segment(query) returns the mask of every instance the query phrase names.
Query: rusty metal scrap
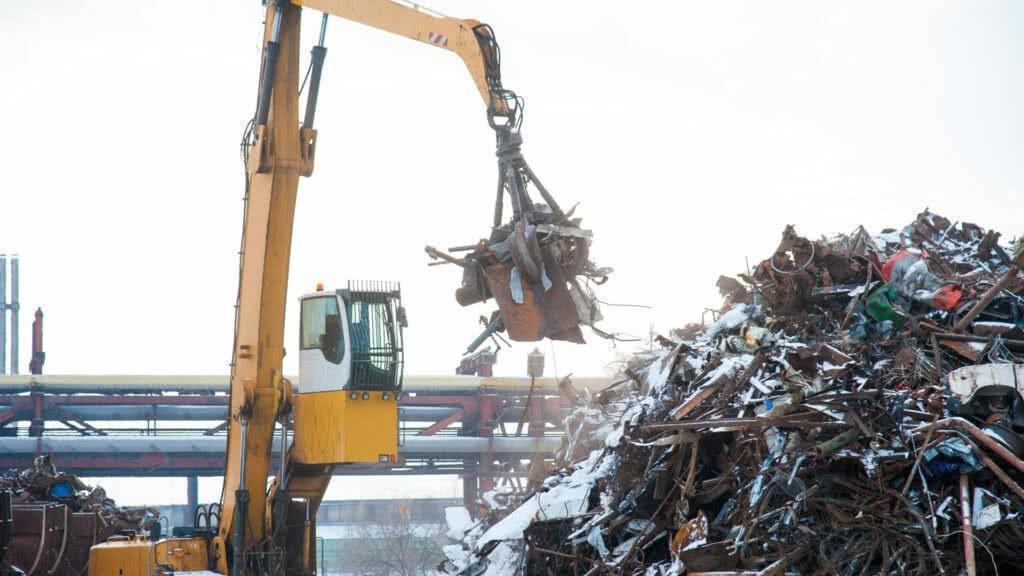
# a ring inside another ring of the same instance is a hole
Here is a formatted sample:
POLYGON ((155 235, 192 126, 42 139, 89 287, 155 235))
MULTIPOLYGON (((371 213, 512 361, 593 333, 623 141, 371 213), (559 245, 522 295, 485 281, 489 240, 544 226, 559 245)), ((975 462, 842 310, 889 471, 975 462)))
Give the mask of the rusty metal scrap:
POLYGON ((73 474, 58 471, 47 454, 37 457, 29 469, 0 472, 0 512, 9 513, 10 529, 1 532, 10 540, 0 543, 0 549, 7 552, 0 556, 0 574, 47 574, 55 576, 78 576, 88 563, 90 546, 107 540, 109 536, 148 532, 153 524, 159 524, 159 511, 153 508, 133 507, 118 507, 115 502, 107 497, 103 488, 87 486, 73 474))
POLYGON ((41 455, 34 460, 32 467, 22 470, 11 470, 0 473, 0 490, 11 491, 13 504, 41 502, 52 502, 66 505, 74 512, 94 512, 100 515, 104 524, 110 527, 112 533, 128 530, 141 531, 148 520, 154 520, 158 513, 157 509, 142 507, 118 507, 115 501, 107 497, 103 487, 93 487, 85 484, 73 474, 59 471, 53 463, 49 455, 41 455))
MULTIPOLYGON (((517 568, 526 574, 854 575, 987 575, 1019 573, 1024 555, 1024 287, 1017 265, 1024 263, 1024 243, 1003 247, 998 233, 924 211, 906 227, 870 235, 865 227, 831 239, 808 240, 788 226, 779 245, 750 274, 716 281, 724 301, 712 324, 685 327, 657 340, 662 350, 639 353, 627 362, 622 380, 597 396, 575 396, 566 443, 554 474, 508 518, 568 490, 589 489, 584 508, 547 518, 538 511, 521 539, 502 521, 485 531, 520 545, 517 568), (897 254, 911 274, 898 273, 899 291, 886 284, 897 254), (956 287, 952 298, 930 296, 941 286, 956 287)), ((474 558, 474 544, 463 542, 463 552, 474 558)), ((456 562, 447 571, 461 573, 456 562)))

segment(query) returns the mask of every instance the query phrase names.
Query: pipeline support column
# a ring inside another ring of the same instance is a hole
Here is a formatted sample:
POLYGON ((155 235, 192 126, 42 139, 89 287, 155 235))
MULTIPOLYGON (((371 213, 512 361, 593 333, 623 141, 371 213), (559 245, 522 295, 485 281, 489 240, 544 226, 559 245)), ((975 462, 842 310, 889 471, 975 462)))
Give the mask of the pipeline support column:
POLYGON ((11 260, 11 301, 8 307, 11 311, 10 365, 10 374, 15 375, 19 374, 19 311, 20 307, 19 290, 19 258, 15 254, 11 260))
POLYGON ((0 376, 7 373, 6 353, 7 339, 7 258, 5 254, 0 254, 0 376))
MULTIPOLYGON (((480 425, 478 431, 478 436, 490 439, 493 435, 493 431, 496 424, 498 405, 497 396, 494 390, 488 386, 481 386, 479 393, 479 419, 480 425)), ((495 456, 490 441, 488 446, 480 456, 478 469, 479 483, 479 489, 481 493, 492 490, 495 484, 494 471, 495 456)))
MULTIPOLYGON (((468 455, 464 455, 462 459, 463 469, 462 475, 463 495, 463 505, 475 519, 478 515, 477 504, 479 497, 478 485, 479 479, 479 468, 480 458, 468 455)), ((459 436, 478 437, 481 426, 481 405, 479 392, 471 401, 463 404, 464 414, 459 436)))
POLYGON ((196 510, 198 506, 198 476, 193 474, 187 477, 187 508, 186 506, 187 515, 186 522, 191 522, 195 515, 196 510))

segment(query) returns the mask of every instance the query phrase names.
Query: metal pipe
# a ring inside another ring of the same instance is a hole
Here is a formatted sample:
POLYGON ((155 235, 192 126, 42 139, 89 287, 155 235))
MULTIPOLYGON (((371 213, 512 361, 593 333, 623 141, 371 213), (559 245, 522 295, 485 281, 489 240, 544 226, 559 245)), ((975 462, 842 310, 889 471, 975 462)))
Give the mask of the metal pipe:
POLYGON ((245 476, 247 461, 247 443, 248 423, 244 416, 241 420, 241 439, 240 446, 241 450, 240 457, 240 464, 238 488, 240 490, 245 490, 245 476))
MULTIPOLYGON (((940 342, 943 341, 987 343, 992 342, 992 337, 988 337, 960 334, 956 334, 939 331, 932 332, 940 342)), ((1002 339, 999 341, 1010 350, 1016 352, 1024 352, 1024 340, 1002 339)), ((923 323, 921 325, 924 330, 935 330, 923 323)))
POLYGON ((231 568, 232 576, 242 576, 242 571, 244 538, 244 534, 247 518, 247 512, 249 495, 245 485, 245 480, 248 424, 246 419, 242 417, 241 422, 240 463, 239 480, 235 495, 236 503, 233 531, 233 560, 231 568))
POLYGON ((993 472, 993 474, 1021 499, 1024 500, 1024 489, 1011 478, 1008 475, 1004 470, 981 450, 975 446, 971 446, 973 452, 978 459, 993 472))
POLYGON ((517 182, 518 176, 513 167, 511 161, 503 159, 499 155, 499 170, 503 178, 504 183, 509 192, 511 205, 513 209, 513 221, 519 220, 522 215, 521 197, 517 187, 517 182))
POLYGON ((530 180, 538 190, 545 201, 559 220, 560 221, 566 221, 566 215, 550 193, 548 191, 542 184, 530 167, 524 161, 522 165, 526 173, 530 180))
POLYGON ((504 324, 501 316, 497 315, 492 319, 481 333, 469 345, 463 353, 467 355, 473 353, 480 346, 493 334, 504 330, 504 324))
POLYGON ((459 411, 459 408, 452 408, 440 406, 436 407, 432 406, 399 406, 400 417, 403 421, 410 422, 435 422, 448 417, 459 411))
POLYGON ((11 261, 11 302, 9 306, 11 313, 10 375, 18 375, 19 349, 19 310, 20 306, 19 293, 19 259, 17 255, 13 255, 11 261))
POLYGON ((196 510, 198 506, 198 476, 194 474, 187 476, 187 485, 186 489, 187 493, 187 510, 188 514, 187 518, 194 518, 196 510))
POLYGON ((851 429, 836 436, 831 439, 816 445, 814 449, 815 455, 819 458, 825 458, 852 442, 858 439, 860 435, 860 430, 856 429, 851 429))
MULTIPOLYGON (((228 406, 204 405, 200 406, 159 404, 160 398, 154 398, 152 405, 124 405, 114 404, 110 405, 80 406, 73 405, 61 406, 62 411, 79 419, 90 421, 128 421, 151 420, 176 421, 213 421, 226 420, 228 413, 228 406)), ((433 422, 446 418, 460 410, 456 408, 425 406, 399 407, 400 417, 405 423, 418 422, 433 422)), ((504 415, 506 421, 510 420, 512 415, 522 413, 522 408, 512 408, 510 413, 504 415)))
POLYGON ((289 442, 288 438, 287 415, 282 415, 281 420, 280 466, 279 469, 279 489, 283 491, 287 490, 287 459, 289 442))
POLYGON ((941 431, 944 428, 954 428, 970 434, 981 445, 995 453, 1001 458, 1019 471, 1024 472, 1024 462, 990 436, 968 421, 962 418, 953 417, 942 419, 915 429, 914 433, 925 432, 933 428, 941 431))
POLYGON ((309 92, 308 92, 302 128, 307 129, 313 129, 322 72, 327 50, 324 44, 328 17, 328 13, 323 13, 322 18, 319 40, 319 44, 313 47, 311 51, 311 65, 309 81, 309 92))
POLYGON ((0 254, 0 376, 7 374, 6 360, 7 332, 7 258, 5 254, 0 254))
MULTIPOLYGON (((230 390, 229 377, 225 375, 70 375, 43 374, 31 377, 24 375, 16 377, 0 376, 0 393, 16 393, 29 392, 35 387, 54 394, 154 394, 170 392, 181 394, 227 394, 230 390)), ((524 395, 529 391, 530 378, 508 377, 484 377, 461 375, 411 375, 404 377, 403 396, 409 397, 417 395, 455 395, 464 396, 477 394, 483 387, 498 395, 524 395)), ((613 382, 608 377, 573 377, 573 385, 578 389, 586 388, 594 392, 602 390, 613 382)), ((537 378, 537 391, 545 396, 556 396, 560 394, 556 378, 537 378)), ((297 389, 298 377, 287 377, 297 389)))
POLYGON ((962 520, 963 542, 965 560, 967 576, 976 576, 976 563, 974 543, 971 501, 969 482, 969 476, 961 472, 959 480, 961 512, 962 520))
MULTIPOLYGON (((224 454, 225 442, 223 437, 195 436, 76 436, 9 437, 0 442, 0 454, 35 454, 37 450, 59 454, 134 454, 139 453, 224 454)), ((522 437, 473 437, 411 436, 406 438, 399 451, 402 456, 435 455, 450 455, 454 458, 488 452, 507 454, 553 453, 561 444, 561 437, 548 436, 540 438, 522 437)), ((278 455, 280 448, 279 437, 275 434, 272 453, 278 455)))
MULTIPOLYGON (((151 420, 174 421, 216 421, 225 420, 228 415, 228 406, 186 406, 153 404, 155 405, 119 405, 97 406, 62 406, 60 410, 78 419, 88 421, 134 421, 151 420)), ((159 402, 158 398, 153 402, 159 402)))
MULTIPOLYGON (((518 420, 515 436, 521 436, 522 430, 525 424, 527 414, 531 407, 534 390, 535 378, 531 378, 531 386, 528 393, 525 405, 518 420)), ((531 421, 531 436, 533 431, 531 421)))
POLYGON ((266 125, 268 118, 271 98, 276 71, 276 65, 278 57, 280 29, 283 16, 283 2, 278 2, 274 14, 274 19, 272 26, 271 38, 265 45, 255 121, 256 126, 266 125))
MULTIPOLYGON (((13 530, 12 491, 0 491, 0 542, 10 543, 13 530)), ((7 551, 6 547, 0 551, 0 563, 6 558, 7 551)))
POLYGON ((851 427, 851 423, 839 421, 825 421, 809 420, 818 414, 805 413, 778 417, 760 417, 728 418, 694 421, 684 421, 648 424, 640 424, 640 430, 650 432, 715 428, 733 428, 737 429, 758 428, 774 426, 786 427, 823 428, 832 428, 851 427))
POLYGON ((993 300, 1016 276, 1019 271, 1016 265, 1010 267, 1007 271, 981 298, 968 313, 957 322, 953 329, 953 332, 963 332, 973 321, 980 313, 984 311, 993 300))
MULTIPOLYGON (((497 187, 497 192, 494 210, 493 229, 497 229, 502 225, 502 221, 504 190, 504 180, 503 173, 499 171, 499 175, 497 187)), ((494 238, 492 235, 492 241, 494 238)))
POLYGON ((312 537, 313 533, 312 523, 310 510, 312 506, 308 497, 305 501, 305 507, 304 530, 303 541, 305 545, 303 552, 303 567, 306 574, 311 573, 312 564, 312 560, 310 556, 311 546, 315 549, 315 542, 312 537))

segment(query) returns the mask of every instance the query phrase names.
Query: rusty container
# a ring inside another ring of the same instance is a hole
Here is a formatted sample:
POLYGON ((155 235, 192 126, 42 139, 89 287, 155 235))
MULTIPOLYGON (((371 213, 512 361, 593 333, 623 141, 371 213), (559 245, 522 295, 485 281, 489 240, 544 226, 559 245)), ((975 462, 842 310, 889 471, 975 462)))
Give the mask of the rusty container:
POLYGON ((11 506, 10 538, 5 560, 30 576, 44 575, 49 576, 78 576, 85 573, 91 547, 106 538, 106 531, 99 516, 94 512, 71 512, 65 505, 57 503, 24 503, 11 506))
POLYGON ((67 507, 62 504, 50 503, 33 503, 12 505, 12 526, 10 543, 6 559, 10 564, 21 569, 29 576, 75 574, 69 570, 67 556, 68 526, 71 516, 67 507))
MULTIPOLYGON (((67 567, 77 567, 77 569, 67 572, 68 576, 82 573, 81 568, 89 563, 89 552, 91 547, 102 540, 104 535, 99 516, 94 512, 77 512, 71 514, 71 523, 66 552, 67 562, 67 567)), ((64 572, 57 571, 54 576, 64 575, 64 572)), ((60 568, 65 568, 63 564, 60 568)))

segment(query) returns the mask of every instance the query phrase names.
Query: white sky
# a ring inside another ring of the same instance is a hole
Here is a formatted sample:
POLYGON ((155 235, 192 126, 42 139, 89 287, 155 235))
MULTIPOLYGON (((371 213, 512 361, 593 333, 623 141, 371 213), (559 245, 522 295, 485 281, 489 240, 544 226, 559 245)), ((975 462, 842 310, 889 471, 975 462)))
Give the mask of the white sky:
MULTIPOLYGON (((579 201, 584 223, 595 231, 594 256, 617 271, 600 295, 607 301, 651 304, 654 313, 606 309, 609 330, 645 335, 650 322, 661 332, 699 318, 702 308, 717 302, 714 280, 770 253, 786 223, 809 235, 904 225, 923 207, 1018 234, 1024 95, 1019 63, 1024 5, 1013 2, 665 2, 433 0, 433 9, 493 24, 502 48, 504 84, 527 98, 524 154, 563 206, 579 201)), ((236 143, 254 105, 263 10, 255 0, 191 3, 83 1, 0 2, 0 109, 5 112, 0 154, 7 169, 0 193, 0 250, 22 255, 22 371, 27 369, 30 315, 37 305, 45 310, 48 373, 224 373, 229 362, 243 183, 236 143)), ((290 285, 292 300, 319 281, 340 286, 349 278, 400 279, 409 313, 407 371, 418 374, 451 372, 486 306, 461 310, 451 296, 460 276, 454 268, 427 269, 422 247, 470 243, 488 231, 496 176, 493 138, 476 91, 457 56, 345 21, 332 20, 317 122, 320 131, 315 175, 300 182, 290 285)), ((558 372, 601 373, 617 351, 592 336, 589 346, 556 345, 558 372)), ((501 374, 520 374, 530 345, 521 345, 497 367, 501 374)), ((319 19, 306 13, 303 53, 307 53, 319 19)), ((289 314, 287 343, 295 341, 296 315, 289 314)))

